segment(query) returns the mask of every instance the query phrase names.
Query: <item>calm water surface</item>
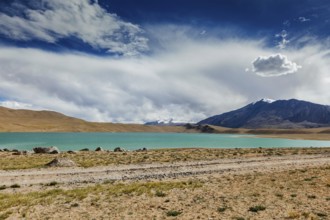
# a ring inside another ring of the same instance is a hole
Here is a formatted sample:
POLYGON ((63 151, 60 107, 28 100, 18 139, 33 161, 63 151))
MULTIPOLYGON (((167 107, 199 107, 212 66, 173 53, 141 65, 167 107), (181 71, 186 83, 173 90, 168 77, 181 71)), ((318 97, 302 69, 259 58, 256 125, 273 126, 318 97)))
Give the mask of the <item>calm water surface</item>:
POLYGON ((124 147, 125 149, 132 150, 144 147, 149 149, 170 148, 187 148, 191 147, 214 148, 243 148, 272 147, 330 147, 330 141, 296 140, 265 138, 258 138, 252 135, 220 134, 195 134, 173 133, 0 133, 0 148, 4 148, 24 150, 30 150, 34 147, 39 146, 56 146, 61 150, 78 150, 84 148, 89 148, 92 150, 99 146, 105 149, 113 150, 116 147, 124 147))

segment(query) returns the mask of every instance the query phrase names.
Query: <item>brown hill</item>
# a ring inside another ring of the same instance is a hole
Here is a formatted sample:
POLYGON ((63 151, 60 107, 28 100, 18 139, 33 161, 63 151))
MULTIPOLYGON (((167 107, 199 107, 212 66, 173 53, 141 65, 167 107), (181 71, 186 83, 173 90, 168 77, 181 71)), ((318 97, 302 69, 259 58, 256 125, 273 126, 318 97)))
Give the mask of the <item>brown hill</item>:
POLYGON ((0 107, 0 132, 184 132, 185 128, 177 126, 151 126, 135 124, 126 124, 104 123, 89 122, 79 119, 67 116, 56 112, 50 111, 15 110, 3 107, 0 107))
POLYGON ((215 126, 208 126, 208 129, 203 129, 203 125, 200 129, 193 128, 187 129, 187 126, 159 126, 151 125, 129 124, 105 123, 88 122, 77 118, 67 116, 57 112, 49 111, 16 110, 3 107, 0 107, 0 132, 173 132, 180 133, 184 132, 191 133, 203 132, 210 133, 251 134, 266 137, 275 137, 295 139, 305 139, 330 140, 330 128, 298 129, 252 129, 236 128, 237 129, 215 126))

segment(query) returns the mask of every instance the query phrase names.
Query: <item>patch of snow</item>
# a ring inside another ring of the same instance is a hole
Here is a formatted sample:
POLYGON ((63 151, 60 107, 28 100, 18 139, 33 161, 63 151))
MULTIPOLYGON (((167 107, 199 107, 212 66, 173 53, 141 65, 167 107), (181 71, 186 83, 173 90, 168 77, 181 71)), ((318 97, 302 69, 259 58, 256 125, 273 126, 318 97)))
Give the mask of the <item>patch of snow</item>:
POLYGON ((259 101, 251 103, 253 104, 257 104, 255 103, 260 102, 272 103, 276 101, 277 100, 270 99, 268 98, 264 98, 259 101))
POLYGON ((266 98, 264 98, 262 99, 260 100, 267 103, 272 103, 276 101, 276 100, 266 98))

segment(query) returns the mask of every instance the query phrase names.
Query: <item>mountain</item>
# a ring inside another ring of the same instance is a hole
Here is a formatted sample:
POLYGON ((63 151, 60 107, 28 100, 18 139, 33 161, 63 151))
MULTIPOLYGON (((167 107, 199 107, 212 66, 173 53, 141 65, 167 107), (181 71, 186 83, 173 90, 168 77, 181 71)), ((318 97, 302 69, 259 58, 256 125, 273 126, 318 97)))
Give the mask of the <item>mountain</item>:
POLYGON ((294 99, 286 100, 277 100, 264 99, 250 104, 242 108, 222 114, 213 116, 199 122, 198 124, 206 124, 234 128, 309 128, 329 126, 330 124, 330 106, 317 104, 309 102, 294 99))
POLYGON ((186 128, 175 126, 151 126, 136 124, 126 124, 104 123, 89 122, 79 119, 67 116, 57 112, 49 111, 16 110, 3 107, 0 107, 0 132, 184 132, 186 128))
POLYGON ((173 119, 168 119, 170 120, 160 120, 148 122, 145 123, 145 125, 150 125, 165 126, 181 126, 186 124, 186 123, 174 121, 173 119))

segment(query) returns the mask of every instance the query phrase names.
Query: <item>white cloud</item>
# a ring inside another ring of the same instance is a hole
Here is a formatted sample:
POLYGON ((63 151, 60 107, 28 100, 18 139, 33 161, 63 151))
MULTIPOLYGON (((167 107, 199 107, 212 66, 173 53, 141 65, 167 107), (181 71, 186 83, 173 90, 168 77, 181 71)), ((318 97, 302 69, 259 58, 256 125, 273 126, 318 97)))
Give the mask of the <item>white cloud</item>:
POLYGON ((285 49, 290 42, 291 41, 287 39, 288 34, 286 30, 282 30, 281 32, 275 35, 275 37, 280 38, 280 42, 279 40, 277 47, 280 49, 285 49))
POLYGON ((44 108, 42 108, 37 106, 33 106, 32 104, 25 103, 14 101, 10 101, 6 100, 8 101, 0 101, 0 106, 7 107, 5 108, 18 109, 23 109, 40 110, 44 108))
POLYGON ((114 14, 109 13, 98 5, 98 3, 88 0, 72 0, 68 1, 56 0, 44 0, 35 4, 34 7, 28 7, 24 5, 20 5, 19 9, 24 11, 25 17, 14 15, 9 15, 5 13, 0 13, 0 33, 4 34, 11 38, 18 40, 28 40, 35 39, 45 41, 50 43, 54 43, 63 38, 75 37, 90 45, 95 48, 105 49, 111 52, 130 56, 135 55, 148 50, 147 38, 143 36, 143 30, 138 26, 124 21, 114 14))
MULTIPOLYGON (((92 56, 86 54, 58 53, 44 51, 36 49, 22 49, 11 47, 0 47, 0 91, 1 97, 7 100, 12 100, 64 113, 68 115, 94 121, 131 122, 141 122, 172 118, 176 121, 198 121, 206 117, 234 109, 264 97, 271 97, 275 99, 296 98, 329 105, 330 95, 328 91, 330 84, 328 69, 330 65, 329 52, 320 44, 314 44, 296 49, 286 50, 286 55, 276 55, 276 49, 268 49, 262 41, 235 39, 190 38, 191 29, 186 34, 181 27, 173 27, 169 30, 163 27, 161 34, 163 38, 162 45, 168 50, 159 50, 149 56, 112 58, 92 56), (286 77, 261 77, 250 72, 255 70, 251 69, 245 73, 245 67, 251 65, 250 61, 262 54, 275 54, 267 57, 258 57, 265 62, 256 66, 267 75, 276 75, 287 74, 299 68, 296 63, 304 64, 304 68, 299 69, 299 74, 291 74, 286 77), (266 59, 271 63, 266 66, 266 59), (270 60, 272 56, 277 63, 270 60)), ((154 33, 160 34, 157 28, 154 33)), ((197 36, 200 30, 196 30, 197 36)))
POLYGON ((252 62, 253 68, 253 72, 254 72, 260 76, 265 77, 272 77, 285 75, 293 73, 296 73, 301 66, 300 66, 293 62, 289 60, 288 59, 285 55, 279 54, 273 54, 275 55, 265 56, 260 56, 252 62))
POLYGON ((311 19, 304 17, 300 17, 298 18, 300 22, 306 22, 311 21, 311 19))

